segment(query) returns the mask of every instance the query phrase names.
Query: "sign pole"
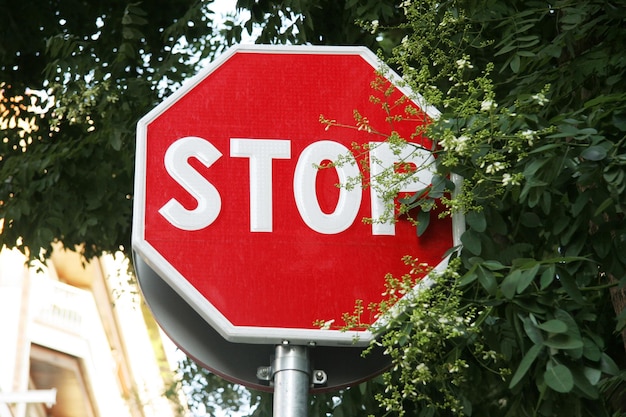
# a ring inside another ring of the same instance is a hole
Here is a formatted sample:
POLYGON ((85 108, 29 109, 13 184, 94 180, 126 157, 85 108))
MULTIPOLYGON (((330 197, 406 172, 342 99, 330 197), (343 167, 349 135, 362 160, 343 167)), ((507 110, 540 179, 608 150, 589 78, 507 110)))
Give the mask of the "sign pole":
POLYGON ((284 343, 276 346, 275 353, 275 357, 272 366, 274 387, 273 412, 273 417, 307 417, 308 413, 308 395, 311 382, 310 376, 311 372, 308 347, 300 345, 292 345, 284 343))

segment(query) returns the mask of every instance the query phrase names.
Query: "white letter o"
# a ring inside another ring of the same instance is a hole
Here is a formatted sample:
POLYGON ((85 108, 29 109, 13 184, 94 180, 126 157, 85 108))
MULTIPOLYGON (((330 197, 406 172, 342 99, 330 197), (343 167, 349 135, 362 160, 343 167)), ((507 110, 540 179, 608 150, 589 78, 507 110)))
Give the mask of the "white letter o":
POLYGON ((349 179, 360 176, 358 167, 348 148, 336 142, 330 141, 319 141, 313 143, 303 150, 296 165, 294 176, 294 195, 296 204, 303 221, 313 230, 323 234, 335 234, 344 231, 352 225, 358 213, 361 204, 362 192, 361 187, 355 187, 349 190, 344 187, 340 188, 338 203, 333 213, 328 214, 323 212, 318 201, 316 191, 316 179, 318 171, 317 165, 321 164, 324 160, 336 161, 339 156, 351 159, 335 167, 338 175, 340 184, 346 184, 349 179))

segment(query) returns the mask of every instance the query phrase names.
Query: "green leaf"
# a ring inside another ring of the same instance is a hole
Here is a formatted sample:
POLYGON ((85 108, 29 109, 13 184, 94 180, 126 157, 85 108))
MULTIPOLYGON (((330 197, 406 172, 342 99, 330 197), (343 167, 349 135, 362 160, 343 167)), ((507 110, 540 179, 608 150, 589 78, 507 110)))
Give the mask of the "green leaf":
POLYGON ((448 186, 449 181, 446 177, 439 175, 434 175, 432 178, 432 184, 431 188, 429 192, 429 196, 434 199, 441 198, 445 191, 448 186))
POLYGON ((574 385, 574 380, 571 372, 568 367, 562 364, 559 364, 555 366, 548 366, 548 368, 544 374, 544 380, 549 387, 555 391, 562 393, 568 393, 573 389, 574 385))
POLYGON ((534 266, 527 270, 523 270, 519 280, 517 282, 516 290, 518 294, 523 292, 533 281, 540 267, 540 263, 536 263, 534 266))
POLYGON ((510 389, 516 386, 520 381, 526 374, 538 356, 544 346, 535 344, 528 350, 520 362, 520 363, 509 384, 510 389))
POLYGON ((495 271, 496 271, 508 268, 499 262, 494 260, 488 260, 483 262, 482 261, 482 266, 490 270, 495 271))
POLYGON ((420 412, 418 416, 419 417, 434 417, 435 415, 435 408, 431 406, 425 406, 420 412))
POLYGON ((490 295, 495 295, 497 287, 497 282, 494 275, 490 270, 486 269, 479 265, 477 271, 478 279, 481 284, 490 295))
POLYGON ((562 48, 558 45, 554 44, 549 44, 544 47, 541 51, 541 53, 549 56, 554 58, 558 58, 560 57, 562 52, 562 48))
POLYGON ((600 349, 597 344, 587 337, 583 337, 583 353, 584 357, 590 360, 595 361, 600 361, 602 353, 600 349))
POLYGON ((583 343, 580 338, 576 338, 566 334, 556 334, 544 340, 544 344, 549 347, 562 350, 567 350, 580 349, 583 347, 583 343))
POLYGON ((487 223, 485 215, 483 211, 471 211, 465 214, 465 219, 467 223, 470 227, 478 232, 484 232, 487 227, 487 223))
POLYGON ((533 177, 536 172, 543 167, 553 159, 549 158, 543 158, 541 159, 534 159, 529 162, 525 167, 523 172, 524 176, 524 177, 528 178, 533 177))
POLYGON ((418 212, 417 219, 417 235, 418 237, 423 235, 423 234, 427 229, 429 225, 430 221, 430 211, 421 210, 418 212))
POLYGON ((509 64, 509 65, 511 69, 514 73, 518 73, 520 68, 520 56, 516 54, 517 55, 514 55, 509 64))
POLYGON ((553 149, 562 147, 563 145, 559 143, 551 143, 539 147, 532 150, 533 151, 528 152, 528 154, 540 154, 553 149))
POLYGON ((571 369, 573 376, 575 387, 579 389, 585 396, 591 399, 595 399, 599 398, 599 391, 597 385, 601 376, 601 370, 585 367, 581 371, 579 367, 575 368, 571 369))
POLYGON ((554 264, 551 264, 550 266, 545 269, 541 275, 540 280, 540 289, 543 290, 547 288, 553 281, 555 277, 555 270, 556 268, 554 264))
POLYGON ((481 242, 478 234, 473 230, 471 229, 464 232, 461 237, 461 241, 464 247, 470 252, 475 255, 480 255, 482 248, 481 242))
POLYGON ((542 223, 540 218, 536 213, 530 212, 526 212, 521 215, 520 220, 522 224, 526 227, 531 228, 539 227, 542 223))
POLYGON ((502 282, 500 286, 502 292, 505 297, 509 300, 513 298, 516 292, 517 284, 521 276, 521 270, 517 269, 506 276, 502 282))
POLYGON ((460 286, 464 286, 469 284, 475 281, 478 277, 478 276, 474 269, 469 271, 460 279, 459 284, 460 286))
MULTIPOLYGON (((622 115, 615 115, 612 122, 619 130, 623 132, 626 131, 626 116, 622 115)), ((619 77, 620 82, 622 78, 621 76, 620 76, 619 77)))
POLYGON ((541 332, 536 326, 534 322, 529 317, 532 317, 532 314, 528 317, 520 317, 523 323, 523 327, 526 334, 529 338, 534 344, 541 344, 545 341, 541 332))
MULTIPOLYGON (((547 137, 549 138, 572 137, 576 137, 579 133, 579 129, 574 125, 570 123, 565 123, 567 124, 562 124, 558 126, 559 133, 552 134, 547 137)), ((577 123, 579 121, 572 121, 573 123, 577 123)))
POLYGON ((567 324, 560 320, 553 319, 537 325, 538 328, 545 331, 549 333, 565 333, 568 329, 567 324))
POLYGON ((515 44, 508 44, 495 53, 494 56, 498 56, 504 54, 513 50, 517 48, 517 45, 515 44))
POLYGON ((584 304, 584 300, 582 294, 579 289, 576 283, 574 278, 569 273, 565 272, 559 275, 559 281, 569 296, 575 301, 580 304, 584 304))
POLYGON ((600 259, 604 259, 609 253, 611 249, 613 240, 611 236, 607 234, 600 234, 596 238, 592 239, 592 245, 595 251, 600 259))
POLYGON ((110 140, 111 147, 115 150, 118 151, 121 149, 123 142, 122 143, 121 131, 117 129, 115 129, 112 136, 110 140))
MULTIPOLYGON (((568 329, 565 335, 570 338, 577 341, 584 345, 582 341, 582 337, 577 323, 571 315, 566 311, 561 309, 557 309, 554 314, 555 319, 560 320, 567 324, 568 329)), ((583 347, 574 347, 570 346, 567 350, 567 355, 575 359, 581 358, 583 354, 583 347)))
POLYGON ((602 371, 599 369, 587 367, 584 367, 583 372, 586 379, 594 386, 596 386, 600 380, 602 375, 602 371))
POLYGON ((599 161, 605 159, 607 156, 607 150, 603 147, 598 145, 594 145, 587 148, 582 151, 580 155, 584 159, 592 161, 599 161))
POLYGON ((126 26, 122 28, 122 32, 124 39, 139 39, 143 37, 144 36, 142 32, 136 29, 131 27, 126 26))
POLYGON ((603 372, 609 375, 614 376, 618 375, 620 371, 618 366, 616 364, 612 358, 605 353, 602 353, 602 355, 600 363, 602 372, 603 372))
POLYGON ((603 176, 605 180, 609 183, 615 184, 620 183, 623 181, 624 174, 624 170, 619 167, 607 166, 604 170, 603 176))
POLYGON ((564 9, 564 12, 560 20, 562 24, 573 25, 571 26, 581 23, 583 16, 581 12, 577 9, 572 7, 564 9))
POLYGON ((613 197, 608 197, 605 201, 598 206, 594 213, 594 217, 598 216, 604 212, 607 208, 614 204, 614 202, 613 197))

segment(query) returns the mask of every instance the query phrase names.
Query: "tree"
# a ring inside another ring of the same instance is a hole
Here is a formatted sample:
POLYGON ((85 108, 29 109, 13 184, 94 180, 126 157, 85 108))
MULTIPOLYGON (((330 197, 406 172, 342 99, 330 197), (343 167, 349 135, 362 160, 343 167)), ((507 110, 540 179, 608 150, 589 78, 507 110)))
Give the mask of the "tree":
MULTIPOLYGON (((0 2, 0 107, 3 132, 0 147, 0 218, 4 219, 0 244, 15 246, 35 257, 45 257, 51 242, 57 240, 70 248, 81 247, 87 257, 106 251, 129 250, 135 127, 137 120, 195 72, 203 59, 211 59, 228 45, 241 40, 242 29, 233 18, 225 29, 214 27, 209 7, 213 1, 159 1, 147 3, 113 1, 95 5, 78 0, 64 0, 59 2, 0 2)), ((359 43, 375 46, 378 42, 375 35, 357 25, 356 20, 372 19, 379 12, 391 24, 400 14, 391 1, 368 1, 355 8, 355 2, 252 2, 241 0, 237 7, 250 10, 250 17, 243 25, 249 32, 262 23, 261 42, 304 42, 344 44, 359 43), (289 28, 282 28, 286 18, 294 22, 289 28), (330 7, 336 12, 327 16, 330 7)))
MULTIPOLYGON (((262 25, 261 42, 363 44, 389 51, 391 43, 357 24, 359 20, 379 18, 383 24, 397 23, 402 15, 391 0, 345 1, 239 1, 239 8, 250 11, 250 18, 240 25, 235 15, 227 28, 215 27, 209 10, 212 0, 160 0, 148 2, 111 1, 95 4, 81 0, 21 1, 0 0, 0 220, 0 246, 15 246, 33 258, 45 258, 51 253, 51 243, 57 241, 71 249, 77 248, 88 259, 101 253, 122 250, 131 257, 130 236, 133 189, 134 136, 137 120, 178 87, 182 81, 196 73, 203 60, 210 60, 229 45, 241 40, 242 32, 262 25), (293 23, 289 28, 282 27, 287 18, 293 23)), ((228 390, 219 396, 225 404, 234 404, 232 386, 210 377, 206 384, 228 390)), ((201 374, 191 366, 191 379, 201 374)))
MULTIPOLYGON (((252 13, 243 26, 247 30, 262 25, 262 41, 361 44, 380 49, 410 85, 443 113, 425 132, 435 141, 439 174, 431 187, 400 203, 402 213, 416 213, 420 233, 429 233, 424 225, 434 203, 466 217, 467 228, 447 270, 430 289, 420 292, 419 309, 409 305, 405 313, 391 321, 381 340, 395 364, 383 380, 345 392, 342 397, 322 397, 315 403, 324 414, 367 413, 357 402, 375 393, 385 411, 402 415, 550 415, 599 416, 623 412, 624 347, 618 335, 626 323, 621 300, 626 268, 625 175, 626 99, 622 81, 625 72, 626 6, 623 0, 551 1, 444 0, 315 2, 311 1, 255 2, 240 0, 239 5, 252 13), (445 177, 453 172, 465 178, 462 190, 453 190, 445 177), (441 184, 456 194, 442 194, 441 184)), ((240 38, 243 29, 234 23, 220 35, 211 25, 205 2, 160 1, 142 4, 120 2, 86 7, 79 0, 64 0, 57 3, 0 2, 0 65, 2 136, 0 147, 0 215, 4 220, 0 243, 18 246, 38 257, 54 239, 70 247, 82 243, 86 256, 122 248, 129 250, 134 125, 139 118, 194 71, 198 62, 240 38)), ((412 277, 390 278, 390 289, 405 289, 412 277)))
MULTIPOLYGON (((624 18, 626 6, 622 1, 551 2, 445 1, 403 1, 406 35, 390 60, 400 68, 407 83, 443 112, 429 127, 427 133, 435 142, 439 178, 455 173, 466 179, 457 195, 439 200, 448 210, 465 216, 467 228, 446 272, 437 278, 438 284, 422 292, 390 326, 380 341, 394 359, 393 369, 385 376, 386 390, 377 397, 388 411, 402 415, 436 416, 459 415, 606 416, 624 413, 624 347, 618 335, 624 328, 623 291, 626 275, 626 191, 626 105, 623 78, 626 67, 624 18)), ((401 212, 415 210, 428 213, 434 202, 433 187, 404 200, 401 212)), ((390 281, 392 289, 406 290, 407 276, 390 281)))
POLYGON ((45 256, 52 241, 59 240, 69 249, 81 244, 88 258, 105 250, 129 249, 134 141, 134 124, 139 117, 174 86, 194 71, 192 55, 209 56, 215 52, 215 45, 207 44, 205 36, 212 33, 202 4, 192 1, 173 2, 165 1, 152 2, 150 9, 128 2, 107 2, 95 5, 70 0, 61 2, 2 2, 0 22, 0 81, 4 127, 0 154, 3 162, 0 168, 0 215, 4 220, 0 242, 29 252, 32 257, 45 256), (184 40, 189 49, 179 48, 184 40))

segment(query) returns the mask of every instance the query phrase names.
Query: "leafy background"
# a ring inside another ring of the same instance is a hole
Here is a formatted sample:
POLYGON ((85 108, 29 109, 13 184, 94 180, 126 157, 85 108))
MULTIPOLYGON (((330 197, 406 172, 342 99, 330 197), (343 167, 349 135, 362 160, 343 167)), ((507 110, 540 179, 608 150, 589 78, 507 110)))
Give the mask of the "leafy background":
MULTIPOLYGON (((203 59, 211 59, 252 29, 260 31, 259 42, 367 45, 401 73, 409 86, 442 112, 426 132, 436 143, 439 179, 457 173, 465 179, 462 188, 454 190, 455 198, 425 193, 404 201, 417 215, 419 233, 430 232, 424 225, 434 201, 445 211, 463 213, 468 224, 448 270, 392 323, 379 341, 394 361, 392 368, 383 376, 358 387, 311 399, 312 415, 401 415, 606 416, 624 414, 624 281, 626 264, 625 177, 626 92, 623 83, 626 64, 626 5, 623 0, 553 1, 356 1, 238 1, 239 9, 249 11, 248 18, 231 17, 223 28, 214 26, 209 2, 161 0, 143 3, 116 1, 94 4, 77 0, 0 2, 0 216, 4 219, 0 244, 18 247, 33 257, 46 257, 53 241, 80 248, 86 257, 121 249, 129 252, 135 122, 197 70, 203 59)), ((247 397, 236 387, 212 376, 194 381, 204 371, 181 363, 182 379, 198 403, 218 404, 235 411, 247 397)), ((255 415, 270 415, 269 398, 253 393, 255 415)), ((409 276, 389 280, 390 290, 405 291, 409 276)))

